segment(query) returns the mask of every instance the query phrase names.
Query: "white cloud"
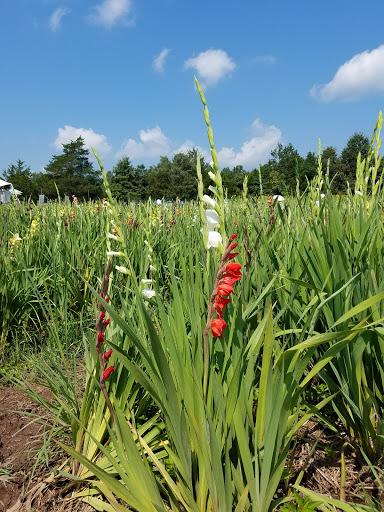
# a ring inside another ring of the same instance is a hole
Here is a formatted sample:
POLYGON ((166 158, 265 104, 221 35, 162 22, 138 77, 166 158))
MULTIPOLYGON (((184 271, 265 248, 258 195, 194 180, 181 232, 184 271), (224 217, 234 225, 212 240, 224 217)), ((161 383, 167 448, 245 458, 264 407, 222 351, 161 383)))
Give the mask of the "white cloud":
POLYGON ((270 153, 278 144, 282 139, 282 135, 281 130, 272 125, 265 125, 257 118, 252 124, 251 131, 253 135, 251 139, 243 143, 239 152, 235 152, 233 148, 223 147, 218 153, 218 160, 221 168, 226 167, 232 168, 238 165, 243 165, 246 170, 251 170, 264 163, 270 158, 270 153))
POLYGON ((207 162, 211 161, 211 156, 210 152, 204 149, 200 146, 195 144, 191 140, 187 140, 178 147, 172 151, 173 155, 180 153, 182 153, 186 154, 190 151, 194 149, 195 149, 199 152, 200 156, 200 157, 204 157, 205 161, 207 162))
POLYGON ((171 153, 171 142, 162 131, 158 125, 154 128, 146 130, 140 130, 139 134, 140 140, 139 142, 131 138, 127 139, 117 153, 115 158, 121 158, 128 155, 131 159, 137 159, 142 158, 146 159, 151 158, 155 158, 166 155, 171 153))
POLYGON ((100 157, 108 155, 112 149, 107 140, 106 135, 97 134, 91 129, 77 128, 70 126, 66 126, 63 128, 58 128, 58 135, 54 143, 55 148, 62 151, 62 145, 67 144, 81 136, 84 140, 85 146, 93 157, 92 147, 100 157))
POLYGON ((158 56, 154 58, 153 63, 153 68, 155 72, 161 73, 164 71, 165 61, 170 51, 170 49, 166 48, 162 50, 158 56))
MULTIPOLYGON (((273 125, 264 125, 258 118, 251 124, 251 138, 242 144, 240 151, 236 152, 233 148, 224 147, 218 151, 218 159, 220 168, 228 167, 232 168, 238 165, 243 165, 247 170, 251 170, 264 163, 270 158, 271 151, 276 148, 278 144, 282 139, 282 134, 280 130, 273 125)), ((191 140, 187 140, 180 145, 175 143, 163 133, 160 126, 153 128, 139 131, 139 141, 132 138, 127 139, 116 154, 115 157, 120 159, 126 155, 133 160, 137 159, 142 160, 152 160, 157 159, 161 156, 173 157, 176 153, 188 153, 189 150, 197 149, 206 162, 211 161, 211 156, 210 151, 202 148, 195 144, 191 140)))
POLYGON ((225 51, 219 49, 219 50, 210 49, 205 52, 200 53, 197 57, 191 58, 184 62, 185 69, 192 68, 196 70, 197 74, 203 81, 203 86, 211 86, 216 84, 229 73, 236 68, 235 62, 229 57, 225 51))
POLYGON ((71 12, 71 10, 67 8, 63 7, 58 7, 52 14, 49 19, 49 26, 51 31, 54 32, 58 31, 61 27, 61 22, 63 17, 71 12))
POLYGON ((100 3, 92 8, 93 12, 90 17, 90 21, 95 24, 110 28, 118 24, 128 25, 132 23, 132 14, 133 4, 132 0, 104 0, 100 3))
POLYGON ((384 45, 382 45, 371 51, 365 51, 356 55, 350 60, 340 66, 332 80, 326 84, 313 86, 310 92, 311 96, 320 101, 325 102, 330 102, 334 100, 355 101, 366 95, 378 93, 384 93, 384 45))
POLYGON ((269 64, 271 65, 276 63, 276 57, 268 54, 269 55, 262 55, 256 56, 253 60, 253 62, 258 63, 265 64, 269 64))

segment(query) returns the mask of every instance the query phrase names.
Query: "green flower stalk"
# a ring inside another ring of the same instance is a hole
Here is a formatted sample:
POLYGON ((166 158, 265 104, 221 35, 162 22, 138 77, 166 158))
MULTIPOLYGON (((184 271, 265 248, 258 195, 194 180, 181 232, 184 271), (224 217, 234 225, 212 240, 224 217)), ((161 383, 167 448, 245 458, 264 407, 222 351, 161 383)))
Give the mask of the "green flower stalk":
MULTIPOLYGON (((213 193, 213 198, 207 195, 203 195, 201 199, 204 202, 217 213, 220 220, 220 232, 222 240, 217 245, 222 253, 224 253, 224 249, 227 242, 227 238, 225 230, 224 214, 225 210, 224 193, 222 184, 222 180, 218 163, 217 154, 213 139, 213 132, 211 127, 207 105, 204 94, 198 81, 195 76, 195 82, 200 95, 200 97, 204 106, 204 115, 207 126, 207 132, 211 150, 212 162, 211 166, 213 170, 209 172, 209 176, 215 185, 209 185, 209 190, 213 193)), ((209 232, 208 234, 208 247, 209 245, 209 232)))
MULTIPOLYGON (((102 173, 104 185, 108 199, 108 201, 103 201, 103 206, 106 206, 108 211, 112 216, 112 230, 115 234, 107 232, 107 257, 122 257, 127 261, 129 268, 131 264, 127 254, 127 250, 125 240, 123 234, 123 227, 119 218, 114 199, 112 195, 104 168, 99 157, 93 148, 91 148, 98 162, 102 173), (122 250, 111 250, 111 240, 117 241, 122 250)), ((117 265, 119 266, 115 266, 116 270, 128 275, 132 272, 124 266, 117 265)))

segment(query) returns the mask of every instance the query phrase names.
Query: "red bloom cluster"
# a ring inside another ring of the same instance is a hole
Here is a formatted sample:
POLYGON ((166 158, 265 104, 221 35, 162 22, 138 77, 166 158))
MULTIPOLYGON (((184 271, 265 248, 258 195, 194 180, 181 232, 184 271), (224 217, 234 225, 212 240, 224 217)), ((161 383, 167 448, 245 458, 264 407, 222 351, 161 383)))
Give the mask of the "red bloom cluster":
MULTIPOLYGON (((109 318, 104 320, 106 315, 104 308, 101 304, 99 304, 100 312, 97 323, 97 328, 98 332, 97 337, 97 346, 100 348, 97 350, 100 350, 101 345, 105 342, 105 330, 111 320, 109 318)), ((105 370, 102 375, 103 380, 106 380, 114 370, 114 366, 111 366, 105 370)), ((110 350, 105 352, 103 356, 103 360, 106 361, 109 359, 113 351, 114 350, 110 350)), ((101 297, 104 298, 104 294, 105 293, 101 292, 101 297)), ((106 302, 109 303, 109 298, 105 298, 106 302)))
MULTIPOLYGON (((231 252, 237 247, 237 243, 230 245, 228 243, 224 254, 217 278, 215 287, 212 298, 214 298, 213 309, 217 313, 217 318, 212 320, 210 325, 211 331, 213 337, 222 337, 222 331, 228 326, 223 318, 223 313, 225 306, 232 300, 228 297, 235 292, 233 287, 235 282, 241 279, 242 275, 240 271, 241 267, 241 264, 229 261, 239 254, 231 252)), ((231 236, 230 241, 232 241, 236 238, 237 234, 231 236)))

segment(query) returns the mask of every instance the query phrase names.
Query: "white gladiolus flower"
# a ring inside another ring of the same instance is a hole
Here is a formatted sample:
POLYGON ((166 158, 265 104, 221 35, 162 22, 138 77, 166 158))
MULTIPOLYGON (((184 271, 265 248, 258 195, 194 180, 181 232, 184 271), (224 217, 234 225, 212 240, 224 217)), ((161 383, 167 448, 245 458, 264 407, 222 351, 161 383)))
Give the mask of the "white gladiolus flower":
POLYGON ((280 195, 276 195, 272 197, 274 198, 272 199, 276 200, 276 198, 278 202, 286 201, 284 200, 286 199, 282 196, 280 195))
POLYGON ((161 199, 157 199, 156 203, 158 204, 156 205, 161 205, 162 201, 161 199))
POLYGON ((209 230, 211 231, 208 231, 208 241, 207 245, 208 249, 212 247, 217 248, 220 242, 221 244, 222 242, 222 237, 220 233, 212 230, 213 231, 209 230))
POLYGON ((117 251, 108 251, 107 254, 108 257, 115 256, 121 256, 121 253, 117 251))
POLYGON ((216 201, 209 196, 205 194, 202 199, 207 204, 212 208, 216 208, 214 207, 217 206, 217 205, 216 201))
POLYGON ((152 265, 150 265, 149 268, 150 272, 151 272, 153 273, 157 271, 157 269, 152 265))
POLYGON ((208 227, 209 230, 213 230, 213 228, 218 227, 220 224, 220 219, 218 214, 215 210, 207 209, 205 211, 205 215, 208 227))
POLYGON ((153 290, 151 290, 147 287, 145 287, 142 292, 142 293, 145 297, 149 299, 155 296, 156 294, 157 293, 153 290))
POLYGON ((142 278, 141 283, 146 284, 152 283, 154 281, 151 279, 143 279, 142 278))
POLYGON ((214 173, 210 171, 209 170, 208 174, 210 178, 214 181, 215 181, 215 177, 216 177, 214 173))
POLYGON ((362 192, 358 191, 355 191, 355 194, 359 196, 363 197, 363 196, 362 192))
POLYGON ((115 269, 120 272, 126 274, 130 275, 130 272, 126 267, 122 266, 115 266, 115 269))
POLYGON ((117 236, 114 235, 108 232, 107 235, 107 237, 114 240, 118 240, 117 236))

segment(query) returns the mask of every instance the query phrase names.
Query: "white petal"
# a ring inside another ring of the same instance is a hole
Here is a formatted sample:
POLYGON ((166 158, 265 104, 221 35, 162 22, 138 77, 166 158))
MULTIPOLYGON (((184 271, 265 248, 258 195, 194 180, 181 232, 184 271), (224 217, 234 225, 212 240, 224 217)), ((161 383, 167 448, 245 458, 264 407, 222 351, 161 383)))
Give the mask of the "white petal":
POLYGON ((214 182, 216 177, 215 174, 211 171, 209 171, 208 174, 210 178, 211 178, 214 182))
POLYGON ((282 196, 280 195, 277 195, 273 196, 274 201, 276 198, 278 202, 284 201, 286 199, 282 196))
POLYGON ((107 237, 111 239, 118 240, 117 236, 114 235, 108 232, 107 235, 107 237))
POLYGON ((355 194, 360 196, 363 197, 363 196, 362 192, 358 191, 355 191, 355 194))
POLYGON ((208 209, 206 210, 205 211, 205 215, 209 230, 213 230, 213 228, 218 227, 220 224, 220 219, 218 213, 214 210, 208 209))
POLYGON ((141 283, 146 284, 152 283, 154 281, 151 279, 143 279, 142 278, 141 283))
POLYGON ((216 204, 217 205, 216 201, 209 196, 207 195, 203 195, 203 201, 207 204, 212 208, 215 208, 216 204))
POLYGON ((122 273, 130 275, 130 272, 126 267, 122 266, 115 266, 116 270, 122 273))
POLYGON ((220 242, 221 244, 222 242, 222 237, 220 233, 215 231, 209 231, 208 234, 208 240, 207 247, 210 248, 212 247, 217 248, 220 242))
POLYGON ((142 292, 142 293, 145 297, 149 299, 156 295, 156 292, 153 290, 148 289, 150 288, 145 287, 142 292))

